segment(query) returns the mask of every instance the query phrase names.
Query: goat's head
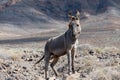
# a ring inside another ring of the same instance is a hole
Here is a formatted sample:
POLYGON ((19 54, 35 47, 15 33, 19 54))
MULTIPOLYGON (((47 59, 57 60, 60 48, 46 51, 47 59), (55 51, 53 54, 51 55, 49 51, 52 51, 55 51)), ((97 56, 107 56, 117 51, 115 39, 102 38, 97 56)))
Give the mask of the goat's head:
POLYGON ((76 16, 72 16, 71 14, 68 15, 70 19, 69 26, 69 30, 70 30, 72 34, 71 33, 72 37, 77 38, 78 38, 79 35, 81 31, 80 18, 80 13, 81 12, 77 11, 76 16))

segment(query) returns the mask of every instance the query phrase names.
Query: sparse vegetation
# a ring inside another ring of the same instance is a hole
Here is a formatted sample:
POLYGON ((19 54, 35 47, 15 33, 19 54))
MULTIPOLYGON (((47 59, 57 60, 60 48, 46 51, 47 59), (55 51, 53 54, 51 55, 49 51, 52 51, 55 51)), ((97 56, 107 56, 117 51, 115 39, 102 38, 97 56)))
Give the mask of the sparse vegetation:
MULTIPOLYGON (((56 79, 65 80, 70 80, 68 79, 75 80, 119 80, 120 78, 120 57, 117 53, 120 53, 118 49, 114 47, 104 48, 97 48, 93 46, 89 45, 80 45, 78 48, 78 53, 76 54, 75 65, 75 69, 76 73, 69 76, 67 74, 67 61, 65 61, 66 57, 66 56, 61 57, 61 59, 56 66, 57 69, 60 74, 62 74, 56 79), (92 55, 89 53, 91 49, 93 53, 92 55), (98 51, 97 53, 96 49, 100 49, 99 53, 98 51), (84 55, 84 50, 87 54, 84 55), (114 51, 117 52, 116 54, 113 53, 114 51), (106 55, 106 58, 104 58, 104 55, 106 55), (110 54, 114 54, 114 56, 112 55, 110 54), (105 54, 108 53, 109 51, 109 54, 105 54), (113 50, 113 51, 111 50, 112 48, 113 50)), ((43 53, 43 49, 33 48, 35 49, 29 48, 19 48, 21 49, 16 48, 12 48, 8 49, 4 49, 4 53, 5 52, 7 52, 7 54, 11 52, 16 52, 17 54, 22 53, 21 57, 20 55, 11 56, 11 58, 7 59, 0 58, 0 78, 2 80, 9 79, 9 78, 14 80, 21 79, 35 79, 35 80, 44 78, 44 61, 43 61, 35 67, 35 66, 32 65, 41 57, 42 57, 43 53)), ((55 78, 55 77, 51 69, 49 67, 50 77, 51 75, 50 79, 55 78)), ((3 52, 3 49, 1 49, 2 50, 3 52)), ((9 54, 8 56, 10 57, 9 54)), ((7 55, 6 56, 7 58, 7 55)))

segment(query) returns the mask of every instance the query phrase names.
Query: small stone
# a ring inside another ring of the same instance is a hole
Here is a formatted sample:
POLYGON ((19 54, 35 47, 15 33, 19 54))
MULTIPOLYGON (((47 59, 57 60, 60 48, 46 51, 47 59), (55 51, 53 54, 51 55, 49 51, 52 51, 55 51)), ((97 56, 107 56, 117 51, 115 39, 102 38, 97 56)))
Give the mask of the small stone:
POLYGON ((39 76, 38 78, 37 76, 35 80, 46 80, 44 79, 43 78, 39 76))
POLYGON ((12 73, 16 74, 16 71, 12 71, 12 73))
POLYGON ((30 74, 26 72, 22 75, 27 76, 30 74))
POLYGON ((85 74, 81 74, 82 79, 83 78, 86 78, 86 75, 85 74))
POLYGON ((54 77, 50 77, 49 80, 56 80, 56 78, 54 77))
POLYGON ((4 63, 2 64, 6 67, 10 67, 10 64, 8 63, 4 63))
POLYGON ((15 71, 19 71, 19 69, 15 69, 15 71))
POLYGON ((34 70, 35 70, 39 69, 35 67, 34 70))
POLYGON ((10 78, 6 78, 8 79, 4 79, 7 80, 14 80, 10 78))
POLYGON ((90 49, 89 54, 93 56, 94 52, 95 51, 91 50, 90 49))
POLYGON ((2 70, 2 67, 0 67, 0 70, 2 70))
POLYGON ((76 74, 72 74, 68 76, 67 76, 66 80, 79 80, 79 78, 80 74, 78 73, 74 73, 76 74))
POLYGON ((27 69, 27 67, 23 66, 23 69, 27 69))
POLYGON ((32 58, 32 56, 29 57, 32 58))
POLYGON ((26 53, 28 52, 24 50, 24 53, 26 53))
POLYGON ((15 79, 18 80, 19 80, 18 76, 16 76, 15 79))
POLYGON ((35 58, 38 58, 39 57, 37 53, 36 55, 32 56, 35 58))
POLYGON ((75 80, 73 76, 69 76, 65 79, 68 80, 75 80))
POLYGON ((28 58, 25 60, 29 61, 33 61, 33 59, 32 58, 28 58))
POLYGON ((24 54, 21 58, 21 59, 25 59, 26 57, 24 54))
POLYGON ((7 71, 8 74, 11 74, 11 71, 7 71))

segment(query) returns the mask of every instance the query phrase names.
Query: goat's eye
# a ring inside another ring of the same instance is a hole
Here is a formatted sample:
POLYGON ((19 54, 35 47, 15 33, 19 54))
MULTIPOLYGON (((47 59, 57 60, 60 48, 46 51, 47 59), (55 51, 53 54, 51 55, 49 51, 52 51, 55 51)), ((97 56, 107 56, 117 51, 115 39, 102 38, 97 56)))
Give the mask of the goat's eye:
POLYGON ((78 23, 77 26, 78 27, 79 27, 78 23))

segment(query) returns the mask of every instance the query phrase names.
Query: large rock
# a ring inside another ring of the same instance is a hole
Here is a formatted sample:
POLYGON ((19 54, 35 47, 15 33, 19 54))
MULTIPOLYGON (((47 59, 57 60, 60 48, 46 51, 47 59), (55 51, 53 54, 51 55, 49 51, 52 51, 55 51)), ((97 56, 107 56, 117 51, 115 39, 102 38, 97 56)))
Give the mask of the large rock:
POLYGON ((66 80, 79 80, 80 76, 80 74, 78 73, 74 73, 76 74, 73 74, 69 76, 67 76, 66 80))
POLYGON ((46 80, 44 79, 43 78, 39 76, 39 77, 36 78, 36 80, 46 80))

